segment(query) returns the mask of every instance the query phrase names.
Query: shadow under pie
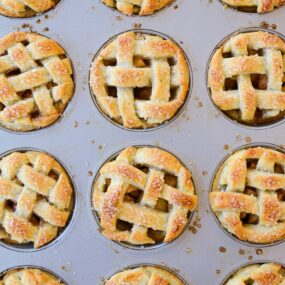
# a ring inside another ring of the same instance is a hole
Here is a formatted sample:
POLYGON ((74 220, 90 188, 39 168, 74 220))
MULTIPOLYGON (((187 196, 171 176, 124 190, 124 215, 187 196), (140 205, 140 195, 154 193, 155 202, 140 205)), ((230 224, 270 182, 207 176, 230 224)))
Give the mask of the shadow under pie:
POLYGON ((90 91, 94 102, 101 113, 111 122, 120 127, 127 129, 136 130, 153 129, 165 125, 176 118, 179 115, 189 96, 191 71, 187 58, 181 48, 172 40, 152 31, 144 30, 139 31, 129 31, 115 36, 102 47, 95 56, 90 71, 90 91))
POLYGON ((285 281, 285 270, 284 265, 276 262, 270 261, 256 261, 258 262, 253 262, 246 264, 235 270, 227 276, 221 284, 221 285, 244 284, 256 284, 264 282, 270 282, 267 284, 283 284, 285 281))
POLYGON ((129 285, 141 284, 145 282, 149 283, 150 282, 154 282, 154 284, 164 284, 183 285, 187 285, 186 281, 181 278, 177 273, 170 269, 164 266, 152 264, 137 264, 139 265, 134 265, 123 269, 116 273, 106 280, 105 285, 124 285, 127 279, 129 285))
POLYGON ((285 218, 284 214, 285 200, 285 154, 276 147, 270 146, 247 146, 236 151, 232 154, 225 158, 214 173, 209 196, 210 207, 217 222, 228 235, 238 241, 253 246, 267 246, 279 243, 285 239, 285 218))
POLYGON ((74 88, 75 88, 72 63, 64 49, 53 40, 45 36, 39 34, 28 32, 13 32, 0 39, 1 52, 0 57, 1 66, 0 75, 0 126, 4 129, 19 132, 26 132, 41 129, 49 126, 60 120, 74 94, 74 88))
POLYGON ((74 186, 69 175, 60 163, 49 154, 35 150, 18 149, 3 154, 0 160, 0 237, 2 245, 11 249, 23 251, 28 250, 36 250, 47 247, 59 239, 70 224, 75 206, 75 197, 74 186))
POLYGON ((35 279, 37 283, 38 284, 44 284, 63 285, 67 285, 67 283, 65 282, 58 276, 54 273, 44 268, 43 268, 36 266, 18 266, 20 267, 15 267, 7 270, 4 272, 0 273, 0 284, 6 285, 19 284, 35 284, 35 279))
POLYGON ((116 154, 103 164, 96 176, 93 184, 92 199, 93 213, 103 233, 107 238, 127 247, 134 248, 152 248, 164 244, 170 243, 181 235, 189 223, 193 212, 197 205, 197 199, 191 174, 179 160, 167 151, 154 147, 140 146, 142 147, 129 147, 116 154))
POLYGON ((270 126, 283 120, 285 113, 285 42, 283 37, 275 32, 270 32, 256 28, 251 29, 246 29, 232 34, 222 41, 213 53, 209 61, 208 68, 208 89, 212 100, 216 107, 228 118, 232 121, 247 126, 259 127, 270 126))
POLYGON ((34 17, 49 11, 54 8, 56 7, 56 5, 62 0, 50 0, 30 1, 26 1, 24 2, 16 0, 5 1, 1 0, 0 7, 0 13, 1 15, 13 18, 29 18, 34 17))

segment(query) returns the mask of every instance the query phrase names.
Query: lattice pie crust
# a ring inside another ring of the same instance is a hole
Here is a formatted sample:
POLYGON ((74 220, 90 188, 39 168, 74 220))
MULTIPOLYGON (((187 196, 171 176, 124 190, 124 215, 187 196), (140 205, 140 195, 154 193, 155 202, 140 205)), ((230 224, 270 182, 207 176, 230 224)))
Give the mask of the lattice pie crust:
POLYGON ((18 32, 14 32, 0 39, 0 123, 3 127, 17 131, 30 131, 48 126, 60 118, 74 92, 74 84, 72 76, 72 66, 64 50, 53 40, 35 33, 18 32))
POLYGON ((197 199, 191 177, 191 173, 171 154, 163 150, 152 147, 130 147, 123 150, 114 160, 103 165, 94 184, 93 203, 94 208, 100 217, 100 223, 103 230, 103 234, 109 239, 136 245, 166 243, 170 242, 180 235, 187 224, 190 211, 195 210, 197 203, 197 199))
POLYGON ((11 17, 15 17, 19 18, 26 17, 31 17, 45 12, 49 10, 55 6, 60 0, 0 0, 0 14, 11 17))
POLYGON ((25 268, 21 269, 10 270, 2 277, 0 277, 0 285, 65 285, 60 280, 49 273, 40 269, 28 268, 25 268))
POLYGON ((225 229, 241 240, 259 244, 263 244, 275 242, 284 239, 285 233, 285 154, 265 147, 254 147, 240 150, 231 155, 221 166, 217 172, 209 198, 211 207, 217 216, 219 221, 225 229))
POLYGON ((128 32, 120 35, 111 41, 97 54, 91 68, 90 75, 90 85, 97 102, 101 110, 111 119, 127 128, 137 129, 146 128, 150 128, 161 124, 174 117, 177 112, 183 104, 187 96, 189 85, 189 70, 183 51, 172 41, 158 36, 132 32, 128 32))
POLYGON ((247 266, 237 271, 224 285, 245 285, 250 284, 271 285, 281 285, 285 284, 285 273, 284 269, 280 264, 270 263, 266 263, 262 264, 255 264, 247 266))
POLYGON ((55 239, 67 223, 71 213, 73 205, 73 189, 67 174, 60 164, 52 157, 44 153, 33 151, 25 152, 14 152, 4 157, 0 162, 0 238, 7 243, 12 243, 22 244, 33 243, 35 248, 39 248, 55 239))
POLYGON ((222 46, 217 49, 212 58, 209 67, 208 78, 208 82, 212 98, 217 107, 223 111, 229 117, 240 122, 250 125, 259 125, 274 122, 284 117, 285 111, 285 42, 277 35, 262 31, 237 34, 229 38, 222 46))
POLYGON ((158 267, 152 266, 142 266, 133 269, 129 269, 118 273, 113 276, 108 280, 106 281, 105 285, 121 285, 125 284, 132 285, 141 285, 145 284, 152 285, 185 285, 179 278, 172 273, 164 269, 158 267))

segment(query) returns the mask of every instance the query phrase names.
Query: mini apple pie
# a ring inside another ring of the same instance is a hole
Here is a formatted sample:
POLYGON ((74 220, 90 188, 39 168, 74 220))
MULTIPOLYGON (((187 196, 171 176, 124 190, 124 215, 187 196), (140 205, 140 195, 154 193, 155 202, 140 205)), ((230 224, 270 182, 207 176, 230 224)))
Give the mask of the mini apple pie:
POLYGON ((240 240, 256 244, 266 244, 276 242, 285 238, 285 154, 275 150, 265 147, 253 147, 239 150, 234 153, 225 160, 219 168, 214 179, 212 186, 212 190, 209 195, 210 203, 212 209, 221 224, 228 232, 232 234, 240 240))
POLYGON ((285 284, 285 271, 282 265, 274 263, 266 263, 262 264, 254 264, 246 266, 242 268, 233 274, 223 285, 244 285, 249 284, 276 285, 280 285, 285 284))
POLYGON ((230 118, 241 123, 248 125, 262 125, 275 122, 283 118, 285 114, 285 41, 275 34, 262 31, 235 34, 228 39, 215 51, 209 65, 208 78, 208 83, 212 99, 215 105, 230 118))
POLYGON ((112 8, 116 9, 122 13, 128 15, 135 15, 144 16, 153 14, 157 11, 162 9, 173 2, 173 0, 136 0, 138 1, 123 0, 117 1, 119 0, 101 0, 104 4, 112 8))
POLYGON ((27 268, 9 270, 2 276, 0 276, 0 285, 53 285, 64 285, 64 283, 56 277, 52 275, 52 274, 41 269, 26 267, 27 268))
POLYGON ((113 160, 103 165, 100 170, 94 182, 93 197, 93 207, 99 217, 100 223, 103 233, 108 239, 133 245, 150 245, 171 242, 181 234, 188 222, 190 212, 195 210, 197 204, 197 200, 190 172, 186 169, 176 157, 166 151, 153 147, 130 147, 125 149, 113 160))
POLYGON ((162 284, 164 285, 168 284, 175 285, 185 285, 185 283, 179 278, 171 272, 165 269, 159 267, 151 266, 141 266, 135 268, 122 271, 114 275, 108 280, 106 281, 105 285, 122 285, 126 284, 131 285, 141 285, 145 284, 154 285, 162 284))
POLYGON ((49 243, 58 236, 68 223, 73 207, 73 188, 68 175, 61 165, 53 158, 47 154, 35 151, 27 151, 25 152, 13 152, 4 157, 0 161, 0 239, 7 244, 33 244, 35 248, 39 248, 49 243))
POLYGON ((222 0, 222 2, 223 2, 231 7, 235 8, 240 11, 244 12, 255 13, 264 13, 269 12, 285 4, 285 0, 222 0))
POLYGON ((46 127, 50 125, 60 118, 74 93, 74 84, 72 74, 72 64, 62 47, 53 40, 44 36, 35 33, 23 32, 14 32, 0 39, 0 124, 2 127, 16 131, 30 131, 46 127))
POLYGON ((169 39, 164 39, 159 36, 135 32, 126 32, 113 39, 97 54, 92 65, 90 73, 90 85, 98 106, 105 115, 126 128, 135 129, 150 128, 160 125, 173 118, 184 103, 188 93, 189 87, 189 70, 187 62, 183 52, 174 42, 169 39))
POLYGON ((7 0, 0 0, 0 14, 10 17, 21 18, 32 17, 43 13, 51 9, 56 5, 58 4, 60 0, 7 0))

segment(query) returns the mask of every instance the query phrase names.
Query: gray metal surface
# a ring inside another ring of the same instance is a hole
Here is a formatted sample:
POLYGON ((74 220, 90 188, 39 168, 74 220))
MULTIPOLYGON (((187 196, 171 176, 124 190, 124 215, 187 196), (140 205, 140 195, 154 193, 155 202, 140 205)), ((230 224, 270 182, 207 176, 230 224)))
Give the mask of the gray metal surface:
POLYGON ((0 272, 9 267, 27 264, 46 267, 59 275, 71 285, 99 284, 102 277, 107 277, 124 266, 141 263, 152 263, 163 264, 179 270, 182 277, 191 284, 201 285, 208 284, 219 284, 224 277, 235 268, 247 262, 251 255, 253 260, 267 259, 285 262, 284 251, 285 243, 262 249, 263 253, 258 255, 255 248, 242 245, 229 237, 217 226, 209 209, 207 195, 212 175, 217 165, 229 151, 249 142, 266 142, 279 145, 284 143, 284 124, 260 130, 250 129, 233 124, 220 115, 210 100, 205 83, 205 71, 208 59, 215 45, 227 35, 240 28, 259 25, 262 21, 277 25, 277 31, 285 35, 285 27, 284 23, 285 7, 264 15, 246 14, 230 9, 225 10, 219 1, 208 4, 208 0, 177 0, 175 4, 151 17, 126 17, 106 7, 97 0, 62 0, 58 7, 48 13, 48 20, 44 15, 36 18, 19 20, 0 17, 0 31, 1 37, 28 22, 33 29, 57 40, 67 51, 73 61, 76 75, 76 93, 63 119, 50 128, 25 135, 17 135, 0 130, 0 153, 18 147, 35 147, 49 152, 60 159, 72 174, 78 191, 78 199, 76 215, 71 226, 58 242, 39 252, 21 253, 0 246, 0 272), (90 207, 90 192, 93 179, 90 170, 94 176, 99 166, 116 151, 133 144, 159 145, 177 155, 192 171, 199 198, 199 207, 192 220, 190 231, 186 231, 179 239, 167 246, 142 252, 124 248, 104 238, 97 230, 97 225, 90 207), (178 42, 183 42, 182 46, 190 60, 193 70, 193 88, 192 95, 182 115, 168 126, 150 132, 130 132, 117 127, 106 120, 95 107, 90 95, 88 85, 88 72, 91 60, 101 45, 114 35, 128 29, 132 28, 134 24, 141 24, 142 28, 156 30, 172 37, 178 42), (40 18, 42 23, 35 23, 40 18), (50 29, 43 33, 45 27, 50 29))

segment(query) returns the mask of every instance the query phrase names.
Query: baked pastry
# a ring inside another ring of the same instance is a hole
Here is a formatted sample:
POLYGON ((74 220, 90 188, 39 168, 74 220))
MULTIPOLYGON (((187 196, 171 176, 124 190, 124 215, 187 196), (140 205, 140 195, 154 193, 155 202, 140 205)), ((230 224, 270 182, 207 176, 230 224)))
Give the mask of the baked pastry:
POLYGON ((167 243, 171 242, 181 234, 187 224, 189 217, 189 213, 195 209, 197 204, 197 199, 191 177, 191 173, 184 167, 178 159, 171 154, 163 150, 153 147, 128 147, 121 152, 113 161, 108 162, 102 166, 95 180, 93 192, 93 206, 100 219, 100 225, 105 236, 109 239, 134 245, 157 244, 162 242, 167 243))
POLYGON ((47 272, 41 269, 26 267, 27 268, 14 269, 7 271, 4 275, 0 277, 0 285, 65 285, 58 278, 47 272))
POLYGON ((273 285, 280 285, 284 284, 285 280, 285 273, 284 269, 280 264, 272 263, 266 263, 262 264, 254 264, 246 266, 242 268, 233 274, 223 285, 235 285, 237 284, 242 285, 250 284, 273 285))
POLYGON ((184 102, 188 93, 189 83, 189 69, 184 55, 182 51, 173 41, 154 35, 131 32, 127 32, 118 36, 110 42, 97 54, 91 68, 90 75, 90 84, 94 95, 99 106, 103 113, 116 122, 122 125, 126 128, 136 129, 143 128, 150 128, 161 124, 173 118, 184 102))
POLYGON ((49 10, 55 6, 60 0, 23 0, 25 1, 19 0, 0 0, 0 14, 10 17, 23 18, 35 16, 39 14, 41 14, 49 10))
POLYGON ((144 0, 136 1, 124 0, 120 1, 114 0, 102 0, 103 3, 112 8, 116 9, 122 13, 128 15, 138 15, 143 16, 150 15, 161 9, 165 8, 168 5, 174 1, 172 0, 144 0))
POLYGON ((222 0, 224 3, 232 7, 244 12, 251 12, 264 13, 272 11, 275 8, 277 8, 285 4, 285 0, 222 0))
POLYGON ((106 281, 105 285, 120 285, 127 284, 129 285, 148 284, 152 285, 157 284, 161 284, 182 285, 186 284, 182 280, 175 275, 169 271, 161 267, 151 266, 142 266, 122 271, 113 275, 110 279, 106 281))
POLYGON ((239 33, 226 40, 215 52, 209 64, 208 79, 208 84, 214 104, 228 116, 232 119, 248 125, 260 125, 274 122, 284 117, 285 111, 285 41, 275 34, 260 31, 255 32, 239 33))
POLYGON ((62 230, 67 225, 73 206, 73 189, 69 177, 61 165, 55 159, 48 155, 37 151, 29 151, 25 152, 14 152, 2 158, 0 162, 0 239, 9 244, 28 244, 33 243, 35 248, 39 248, 55 239, 62 230))
POLYGON ((17 131, 30 131, 48 126, 60 118, 74 92, 74 84, 72 76, 72 65, 65 52, 61 46, 51 39, 38 34, 26 32, 14 32, 0 39, 0 125, 6 128, 17 131))
POLYGON ((227 158, 222 164, 217 172, 212 185, 212 190, 209 195, 210 203, 212 209, 223 227, 240 240, 258 244, 272 243, 284 239, 285 235, 285 176, 284 172, 285 162, 285 154, 269 148, 263 147, 254 147, 237 151, 227 158))

